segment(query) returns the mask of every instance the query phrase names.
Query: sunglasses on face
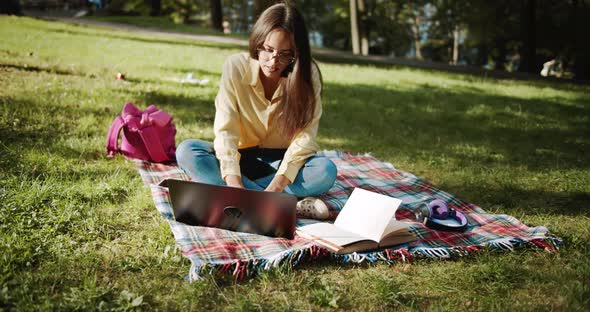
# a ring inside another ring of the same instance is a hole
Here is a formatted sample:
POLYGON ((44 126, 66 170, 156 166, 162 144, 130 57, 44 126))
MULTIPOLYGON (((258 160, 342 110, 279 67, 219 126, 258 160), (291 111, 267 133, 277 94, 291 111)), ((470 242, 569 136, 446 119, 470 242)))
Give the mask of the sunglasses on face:
POLYGON ((295 57, 293 52, 289 51, 285 51, 279 52, 279 51, 275 49, 270 47, 263 46, 257 49, 259 56, 260 57, 264 60, 268 61, 275 57, 277 57, 277 59, 279 63, 284 65, 288 65, 294 62, 295 61, 295 57))

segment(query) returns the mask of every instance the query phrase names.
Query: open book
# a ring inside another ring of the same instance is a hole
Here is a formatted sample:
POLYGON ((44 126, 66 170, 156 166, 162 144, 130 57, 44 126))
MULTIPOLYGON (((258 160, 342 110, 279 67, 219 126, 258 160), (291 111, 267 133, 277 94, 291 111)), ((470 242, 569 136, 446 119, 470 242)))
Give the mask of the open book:
POLYGON ((327 248, 337 254, 341 254, 359 251, 365 251, 415 241, 416 237, 409 231, 410 224, 395 220, 394 215, 402 201, 398 199, 359 188, 355 188, 333 224, 321 222, 303 226, 297 228, 297 234, 327 248))

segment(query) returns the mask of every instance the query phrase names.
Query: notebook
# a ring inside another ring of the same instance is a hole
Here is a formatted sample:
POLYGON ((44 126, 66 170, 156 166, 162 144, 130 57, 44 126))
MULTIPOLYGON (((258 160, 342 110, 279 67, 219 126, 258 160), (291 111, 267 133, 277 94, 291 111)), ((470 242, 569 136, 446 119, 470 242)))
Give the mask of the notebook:
POLYGON ((260 191, 188 181, 172 179, 163 180, 159 185, 168 188, 176 221, 190 225, 214 227, 239 232, 253 233, 273 237, 281 237, 293 239, 296 221, 296 208, 297 198, 290 194, 260 191))

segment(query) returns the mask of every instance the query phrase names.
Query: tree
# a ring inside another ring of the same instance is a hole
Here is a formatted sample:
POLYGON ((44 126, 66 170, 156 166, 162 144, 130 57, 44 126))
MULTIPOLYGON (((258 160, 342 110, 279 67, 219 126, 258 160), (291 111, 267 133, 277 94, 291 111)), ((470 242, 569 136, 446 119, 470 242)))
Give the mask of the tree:
POLYGON ((150 16, 159 16, 161 15, 162 7, 162 1, 160 0, 151 0, 151 5, 150 16))
POLYGON ((176 22, 185 24, 189 23, 191 17, 197 12, 199 8, 196 0, 173 0, 170 8, 172 11, 171 15, 172 19, 176 22))
POLYGON ((358 11, 357 0, 350 0, 350 23, 351 27, 350 28, 352 47, 352 51, 354 55, 360 55, 360 45, 358 19, 358 11))
POLYGON ((0 14, 21 15, 23 15, 22 9, 21 5, 20 0, 4 0, 0 2, 0 14))
POLYGON ((587 79, 590 67, 590 41, 585 39, 584 29, 590 29, 590 9, 588 0, 548 1, 526 0, 473 0, 469 1, 457 0, 327 0, 321 1, 297 0, 298 6, 304 8, 304 15, 317 32, 321 33, 324 45, 361 54, 368 50, 373 54, 404 56, 414 49, 416 58, 447 62, 453 64, 462 63, 509 71, 517 70, 538 73, 542 63, 555 57, 564 70, 560 74, 587 79))
POLYGON ((573 74, 573 79, 581 81, 588 81, 590 78, 590 64, 588 57, 590 54, 590 44, 586 37, 586 33, 583 29, 589 29, 590 25, 590 9, 586 1, 573 0, 569 14, 570 19, 569 28, 569 35, 573 50, 572 57, 574 63, 572 68, 573 74))
POLYGON ((367 18, 368 13, 366 4, 364 0, 357 0, 357 4, 358 14, 357 16, 358 20, 357 27, 358 25, 358 32, 360 39, 360 49, 361 55, 365 56, 369 54, 369 32, 367 18))
MULTIPOLYGON (((414 44, 415 51, 415 55, 417 59, 422 60, 423 58, 421 50, 421 33, 420 29, 421 21, 421 15, 419 14, 412 14, 409 19, 410 23, 410 27, 414 44)), ((416 13, 416 12, 412 5, 411 7, 410 5, 410 10, 412 10, 412 13, 416 13)))
POLYGON ((368 33, 366 27, 366 22, 364 17, 366 14, 365 0, 349 0, 350 9, 349 13, 350 19, 350 30, 352 46, 352 51, 354 55, 368 55, 369 51, 368 33))
POLYGON ((398 1, 378 0, 369 1, 368 15, 365 22, 369 30, 372 46, 370 47, 374 54, 395 55, 405 55, 410 45, 410 39, 406 30, 405 23, 402 23, 399 14, 401 5, 398 1))
POLYGON ((271 0, 255 0, 253 1, 254 9, 254 20, 256 20, 264 10, 274 4, 275 1, 271 0))
POLYGON ((160 16, 161 14, 162 8, 162 4, 161 0, 151 0, 151 5, 150 16, 160 16))
POLYGON ((210 0, 210 14, 211 28, 218 31, 223 31, 223 22, 222 7, 221 0, 210 0))
POLYGON ((522 43, 520 67, 520 71, 534 73, 538 70, 535 68, 536 48, 536 5, 535 0, 523 0, 522 11, 522 43))
POLYGON ((467 8, 467 12, 464 13, 463 18, 468 35, 468 39, 467 46, 476 50, 475 58, 471 60, 472 64, 487 66, 492 64, 494 68, 503 70, 509 50, 510 42, 516 40, 520 40, 520 30, 517 22, 520 18, 519 9, 515 13, 513 9, 515 5, 509 0, 499 0, 493 1, 477 0, 471 2, 471 6, 467 8))
POLYGON ((448 62, 455 65, 459 62, 461 45, 460 42, 462 37, 464 38, 468 29, 466 23, 469 15, 474 13, 472 7, 472 1, 452 0, 440 0, 432 2, 436 9, 435 13, 432 17, 432 26, 429 30, 429 43, 433 50, 437 50, 431 58, 438 59, 448 62))
POLYGON ((407 31, 408 31, 414 47, 415 53, 415 57, 420 60, 424 59, 422 52, 422 43, 424 32, 424 27, 428 21, 425 9, 428 1, 424 0, 410 0, 406 1, 403 1, 398 12, 398 18, 405 23, 407 31))
POLYGON ((241 33, 247 33, 251 24, 253 19, 252 16, 251 8, 248 4, 250 0, 223 0, 222 11, 222 16, 225 16, 225 20, 229 22, 229 27, 232 32, 241 33))

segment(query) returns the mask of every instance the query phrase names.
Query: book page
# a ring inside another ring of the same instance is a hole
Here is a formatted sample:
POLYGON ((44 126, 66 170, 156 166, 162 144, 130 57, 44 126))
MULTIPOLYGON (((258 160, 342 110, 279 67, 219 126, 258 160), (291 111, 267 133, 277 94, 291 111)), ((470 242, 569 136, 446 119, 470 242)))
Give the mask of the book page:
POLYGON ((369 191, 359 188, 355 188, 336 219, 334 225, 344 230, 354 233, 378 243, 383 235, 385 229, 394 216, 395 212, 402 201, 392 197, 369 191))
POLYGON ((336 245, 340 247, 344 246, 360 241, 367 239, 354 233, 349 232, 335 226, 333 224, 321 222, 303 226, 297 228, 297 232, 303 232, 310 235, 314 237, 320 238, 331 243, 336 245))
POLYGON ((393 218, 392 218, 387 225, 385 229, 381 238, 381 240, 385 237, 389 235, 394 235, 398 234, 403 235, 409 235, 409 232, 410 224, 405 222, 398 221, 393 218))

